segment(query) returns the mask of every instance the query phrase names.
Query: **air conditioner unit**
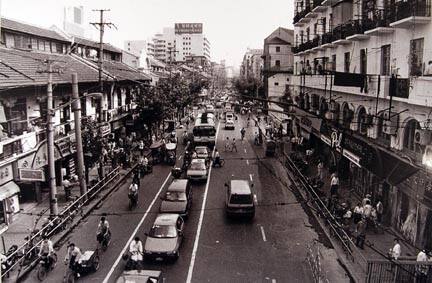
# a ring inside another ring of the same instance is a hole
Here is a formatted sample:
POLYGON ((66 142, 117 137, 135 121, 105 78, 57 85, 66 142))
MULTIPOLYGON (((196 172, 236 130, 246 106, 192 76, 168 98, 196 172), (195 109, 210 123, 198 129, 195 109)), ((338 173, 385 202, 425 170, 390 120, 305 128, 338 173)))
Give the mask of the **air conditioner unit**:
POLYGON ((337 120, 338 116, 336 113, 330 112, 326 112, 325 114, 325 118, 328 120, 335 121, 337 120))
POLYGON ((338 104, 336 102, 332 101, 333 102, 330 102, 329 106, 329 110, 332 112, 337 112, 339 107, 338 108, 338 104))
POLYGON ((416 143, 420 145, 428 145, 431 143, 432 139, 432 131, 428 130, 420 129, 416 129, 415 132, 414 138, 415 142, 416 143))
POLYGON ((365 115, 362 120, 362 122, 365 126, 369 127, 373 126, 373 116, 371 115, 365 115))
POLYGON ((432 145, 427 145, 425 148, 425 150, 422 159, 422 164, 428 166, 428 167, 432 167, 432 145))
POLYGON ((396 135, 398 127, 399 117, 399 116, 397 113, 385 111, 383 114, 383 127, 382 131, 387 134, 392 135, 396 135))

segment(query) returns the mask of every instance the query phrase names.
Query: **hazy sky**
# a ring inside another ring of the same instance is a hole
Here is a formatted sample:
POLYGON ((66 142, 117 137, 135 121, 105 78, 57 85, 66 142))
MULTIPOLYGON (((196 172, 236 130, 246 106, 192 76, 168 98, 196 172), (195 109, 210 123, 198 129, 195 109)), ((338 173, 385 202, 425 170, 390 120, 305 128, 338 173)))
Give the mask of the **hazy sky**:
MULTIPOLYGON (((91 9, 111 9, 107 14, 107 19, 117 25, 118 29, 107 30, 105 40, 123 49, 123 41, 127 39, 145 39, 160 31, 166 26, 174 26, 174 22, 202 22, 204 26, 204 32, 210 41, 211 45, 211 55, 213 61, 227 60, 227 64, 236 66, 240 64, 243 55, 247 48, 262 48, 264 38, 279 26, 292 28, 293 6, 293 0, 86 0, 0 0, 2 16, 49 28, 52 25, 63 26, 63 6, 84 5, 87 22, 98 20, 98 14, 91 9)), ((89 36, 95 36, 97 31, 89 25, 89 36)))

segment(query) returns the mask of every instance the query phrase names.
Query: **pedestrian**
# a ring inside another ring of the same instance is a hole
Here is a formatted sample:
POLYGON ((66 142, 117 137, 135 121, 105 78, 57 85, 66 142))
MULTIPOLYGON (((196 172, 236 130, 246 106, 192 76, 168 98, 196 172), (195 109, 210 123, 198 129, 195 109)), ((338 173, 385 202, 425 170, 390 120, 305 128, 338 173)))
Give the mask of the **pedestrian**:
MULTIPOLYGON (((258 120, 256 119, 254 120, 255 124, 255 127, 258 127, 258 120)), ((259 119, 259 118, 258 117, 258 119, 259 119)))
POLYGON ((140 155, 141 156, 145 155, 144 154, 144 141, 142 140, 140 140, 138 147, 139 147, 140 155))
POLYGON ((241 140, 243 141, 244 140, 245 132, 246 132, 244 127, 243 127, 240 132, 241 134, 241 140))
POLYGON ((362 203, 363 207, 365 205, 367 201, 371 202, 371 195, 369 194, 365 194, 367 195, 363 198, 362 203))
POLYGON ((357 223, 356 228, 356 233, 357 231, 356 240, 356 246, 360 248, 360 249, 364 249, 364 244, 366 237, 366 222, 364 218, 363 218, 357 223))
POLYGON ((225 147, 224 148, 225 152, 230 150, 230 142, 229 137, 226 138, 225 147))
POLYGON ((337 195, 338 193, 339 183, 339 179, 337 173, 333 173, 331 178, 330 185, 330 195, 337 195))
POLYGON ((236 143, 235 138, 233 138, 231 146, 231 150, 233 153, 234 149, 237 153, 238 151, 236 145, 236 143))
POLYGON ((363 208, 360 203, 357 203, 357 204, 354 209, 353 214, 353 218, 354 224, 356 224, 362 219, 363 215, 363 208))
POLYGON ((317 166, 317 176, 320 181, 323 181, 324 177, 324 164, 322 160, 320 159, 317 166))
POLYGON ((72 185, 70 181, 68 176, 64 176, 64 178, 62 184, 63 187, 65 192, 65 200, 68 201, 71 199, 71 193, 72 185))
POLYGON ((401 254, 401 247, 399 243, 399 239, 397 238, 395 238, 394 241, 394 247, 389 250, 389 254, 390 258, 395 259, 393 260, 398 260, 401 254))
MULTIPOLYGON (((429 269, 428 265, 423 264, 419 264, 417 265, 416 266, 416 282, 420 283, 427 282, 428 269, 429 269)), ((428 262, 427 250, 421 250, 418 254, 416 260, 417 262, 422 263, 428 262)))
POLYGON ((376 204, 377 220, 380 225, 382 221, 383 209, 384 211, 383 205, 381 201, 382 200, 378 200, 377 204, 376 204))

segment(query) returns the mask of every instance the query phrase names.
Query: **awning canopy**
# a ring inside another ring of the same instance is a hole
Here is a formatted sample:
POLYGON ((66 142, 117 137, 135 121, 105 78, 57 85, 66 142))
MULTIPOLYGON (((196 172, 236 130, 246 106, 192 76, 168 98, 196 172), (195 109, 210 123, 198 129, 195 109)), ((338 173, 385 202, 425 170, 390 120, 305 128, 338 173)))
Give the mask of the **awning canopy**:
POLYGON ((19 187, 14 181, 11 181, 1 186, 0 187, 0 200, 3 200, 8 198, 20 192, 20 188, 19 187))

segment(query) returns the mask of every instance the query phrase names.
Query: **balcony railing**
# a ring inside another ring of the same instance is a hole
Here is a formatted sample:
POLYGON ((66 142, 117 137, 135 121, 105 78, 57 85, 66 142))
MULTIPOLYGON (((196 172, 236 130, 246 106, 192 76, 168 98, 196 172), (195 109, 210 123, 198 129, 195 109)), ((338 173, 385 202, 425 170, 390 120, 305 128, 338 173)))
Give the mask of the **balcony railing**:
POLYGON ((293 22, 294 24, 298 22, 298 21, 304 17, 311 11, 311 7, 310 6, 306 6, 304 10, 297 12, 294 17, 293 22))
POLYGON ((313 0, 313 8, 317 7, 322 5, 322 2, 324 2, 324 0, 313 0))
POLYGON ((326 33, 321 36, 322 40, 322 44, 327 44, 332 42, 336 39, 335 38, 333 34, 333 32, 328 32, 326 33))
POLYGON ((390 9, 391 10, 378 9, 370 16, 372 17, 365 18, 363 21, 363 26, 365 31, 367 30, 371 30, 380 27, 388 27, 392 17, 392 10, 390 9))
POLYGON ((431 13, 431 5, 430 0, 411 0, 409 1, 400 1, 396 3, 395 4, 395 14, 394 21, 396 21, 404 19, 413 16, 429 17, 431 13))

